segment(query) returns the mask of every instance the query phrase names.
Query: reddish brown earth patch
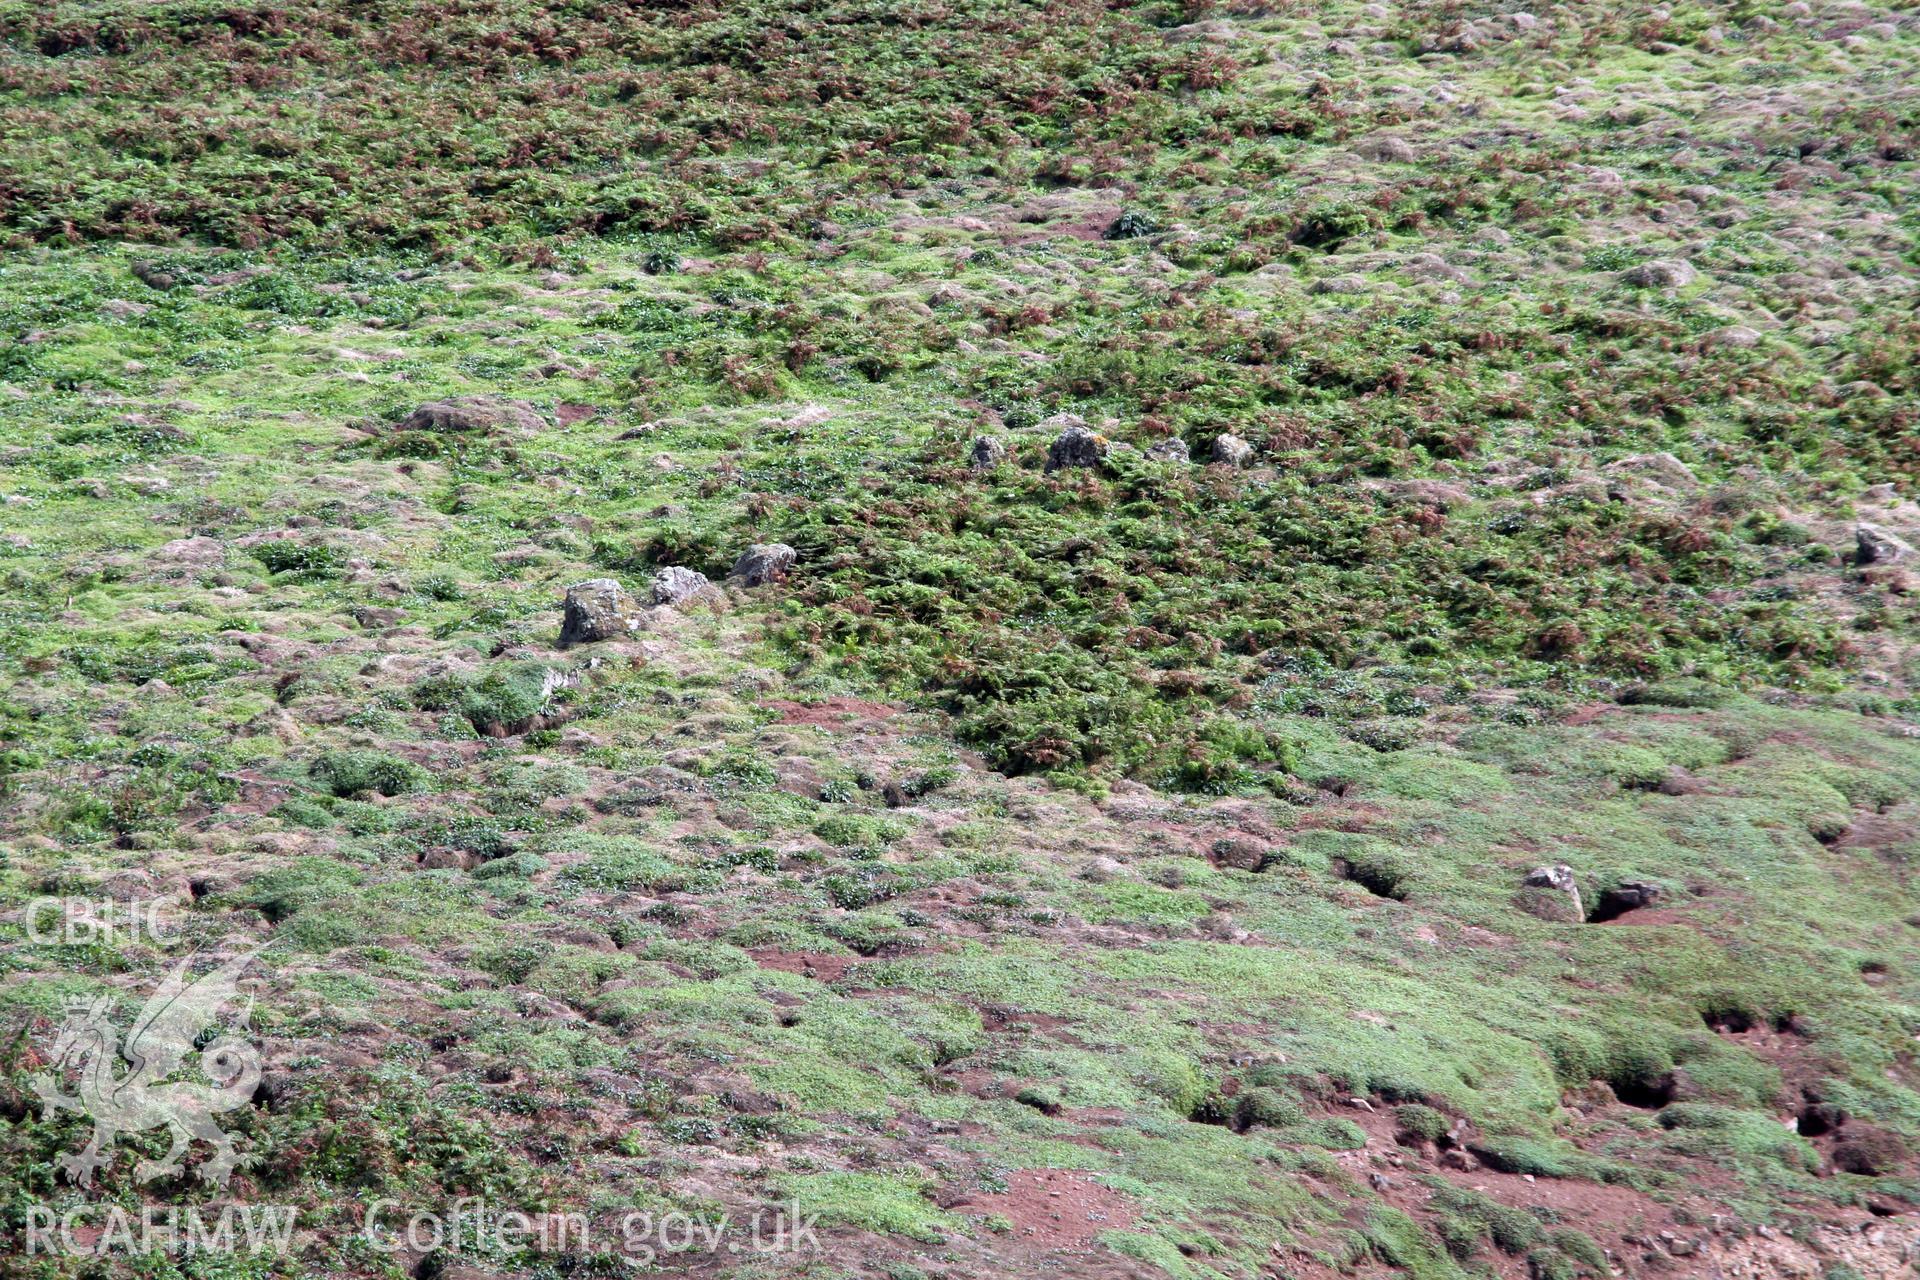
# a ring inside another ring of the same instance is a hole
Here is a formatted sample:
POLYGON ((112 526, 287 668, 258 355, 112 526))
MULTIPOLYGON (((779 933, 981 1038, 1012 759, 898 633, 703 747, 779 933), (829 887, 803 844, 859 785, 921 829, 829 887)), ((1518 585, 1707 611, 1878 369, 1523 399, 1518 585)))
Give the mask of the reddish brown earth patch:
POLYGON ((817 704, 805 705, 782 699, 769 700, 766 705, 778 713, 783 724, 835 727, 863 719, 887 719, 897 714, 897 709, 869 701, 846 697, 834 697, 817 704))
POLYGON ((996 1031, 1007 1029, 1048 1033, 1071 1029, 1076 1025, 1066 1019, 1051 1015, 1008 1008, 991 1004, 977 1004, 977 1009, 987 1030, 996 1031))
POLYGON ((1845 834, 1836 843, 1836 848, 1861 849, 1881 853, 1912 842, 1920 835, 1920 814, 1916 814, 1911 806, 1904 806, 1900 814, 1881 813, 1863 814, 1856 819, 1845 834))
POLYGON ((842 979, 848 969, 862 960, 860 956, 810 952, 785 951, 774 949, 758 949, 748 952, 760 967, 809 977, 824 983, 833 983, 842 979))
POLYGON ((1082 1251, 1093 1245, 1102 1232, 1127 1229, 1133 1222, 1132 1206, 1123 1196, 1097 1182, 1092 1174, 1077 1170, 1033 1169, 1013 1172, 1006 1177, 1006 1191, 992 1194, 975 1194, 953 1207, 960 1213, 983 1216, 997 1215, 1012 1222, 1014 1239, 1048 1251, 1082 1251))
POLYGON ((570 403, 561 403, 556 408, 555 415, 558 425, 565 427, 593 418, 599 413, 595 406, 570 403))
POLYGON ((1059 237, 1067 237, 1090 243, 1103 242, 1108 230, 1121 213, 1121 207, 1101 205, 1062 217, 1029 221, 1023 216, 1012 226, 999 231, 1006 243, 1017 246, 1039 243, 1059 237))

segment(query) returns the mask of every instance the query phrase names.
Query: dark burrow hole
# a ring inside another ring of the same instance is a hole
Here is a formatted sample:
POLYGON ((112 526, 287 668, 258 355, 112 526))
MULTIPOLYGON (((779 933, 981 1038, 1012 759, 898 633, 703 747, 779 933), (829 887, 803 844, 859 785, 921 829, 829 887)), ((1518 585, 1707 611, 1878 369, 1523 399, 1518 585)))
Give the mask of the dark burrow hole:
POLYGON ((1816 1137, 1835 1132, 1847 1122, 1847 1113, 1836 1104, 1809 1098, 1797 1118, 1797 1131, 1804 1137, 1816 1137))
POLYGON ((1640 1109, 1651 1110, 1661 1110, 1673 1102, 1676 1090, 1676 1083, 1671 1072, 1652 1079, 1636 1079, 1611 1082, 1616 1097, 1623 1104, 1640 1109))
POLYGON ((1745 1012, 1738 1010, 1718 1010, 1702 1013, 1703 1020, 1708 1027, 1716 1031, 1732 1034, 1742 1034, 1752 1029, 1755 1024, 1753 1019, 1745 1012))
POLYGON ((1379 863, 1353 862, 1343 859, 1335 859, 1331 868, 1340 878, 1359 885, 1374 895, 1398 901, 1404 901, 1405 892, 1402 886, 1405 874, 1397 868, 1379 863))
POLYGON ((1232 1125, 1235 1114, 1233 1100, 1213 1093, 1196 1105, 1189 1115, 1189 1120, 1196 1123, 1225 1127, 1232 1125))
POLYGON ((1588 923, 1601 924, 1615 920, 1631 912, 1652 905, 1661 897, 1659 887, 1637 882, 1628 882, 1603 891, 1587 916, 1588 923))

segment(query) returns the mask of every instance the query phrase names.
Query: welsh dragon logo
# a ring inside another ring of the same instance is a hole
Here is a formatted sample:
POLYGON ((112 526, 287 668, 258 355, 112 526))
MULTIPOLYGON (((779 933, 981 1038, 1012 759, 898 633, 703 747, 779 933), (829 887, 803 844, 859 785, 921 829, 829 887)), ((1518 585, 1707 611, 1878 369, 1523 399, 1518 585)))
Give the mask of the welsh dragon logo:
POLYGON ((212 1117, 248 1103, 260 1083, 262 1059, 246 1035, 253 1007, 250 997, 237 1020, 201 1048, 201 1042, 221 1009, 239 998, 238 978, 260 948, 239 952, 197 980, 188 979, 193 956, 185 957, 144 1005, 123 1044, 110 1019, 112 996, 68 1001, 66 1019, 50 1052, 52 1070, 30 1081, 48 1120, 61 1110, 77 1112, 94 1120, 94 1133, 85 1148, 61 1157, 57 1164, 74 1184, 90 1186, 95 1172, 112 1160, 111 1148, 119 1136, 165 1126, 172 1142, 163 1158, 138 1162, 134 1176, 143 1183, 180 1172, 191 1140, 211 1143, 215 1154, 196 1171, 203 1181, 222 1188, 245 1159, 234 1152, 232 1138, 212 1117), (213 1085, 168 1080, 197 1047, 199 1065, 213 1085), (61 1078, 70 1070, 78 1070, 78 1096, 61 1094, 61 1078))

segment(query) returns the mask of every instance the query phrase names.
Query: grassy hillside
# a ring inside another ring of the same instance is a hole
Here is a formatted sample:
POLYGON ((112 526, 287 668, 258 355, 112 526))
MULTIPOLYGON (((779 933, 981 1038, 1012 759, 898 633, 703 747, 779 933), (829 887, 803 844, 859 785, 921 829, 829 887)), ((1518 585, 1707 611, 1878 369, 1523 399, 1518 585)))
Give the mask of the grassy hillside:
MULTIPOLYGON (((629 1274, 616 1249, 371 1251, 357 1236, 364 1203, 718 1220, 789 1202, 820 1214, 822 1249, 656 1260, 702 1276, 1472 1276, 1900 1274, 1918 1203, 1920 703, 1913 694, 1920 530, 1918 25, 1890 6, 929 4, 0 3, 0 727, 1 1221, 21 1236, 37 1206, 297 1204, 299 1247, 283 1257, 141 1259, 141 1276, 629 1274), (188 1176, 140 1184, 124 1151, 79 1189, 55 1165, 91 1128, 33 1097, 68 997, 113 992, 122 1027, 182 955, 264 941, 253 1025, 268 1075, 252 1107, 222 1117, 253 1159, 224 1194, 188 1176), (61 946, 28 926, 31 900, 168 898, 172 934, 61 946), (632 635, 560 648, 563 593, 595 577, 634 593, 632 635), (725 579, 753 543, 796 552, 771 583, 725 579), (715 584, 679 605, 646 603, 670 565, 715 584), (1523 882, 1564 863, 1580 896, 1523 882)), ((21 1275, 90 1276, 93 1260, 32 1258, 21 1275)))

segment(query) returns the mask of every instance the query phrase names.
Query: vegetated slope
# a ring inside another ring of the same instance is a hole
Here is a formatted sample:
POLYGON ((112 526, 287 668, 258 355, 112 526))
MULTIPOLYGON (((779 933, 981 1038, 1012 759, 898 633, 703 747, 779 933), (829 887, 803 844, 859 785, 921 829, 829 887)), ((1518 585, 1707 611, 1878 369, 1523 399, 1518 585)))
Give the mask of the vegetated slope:
MULTIPOLYGON (((625 1210, 744 1214, 793 1196, 821 1216, 829 1254, 680 1260, 714 1274, 1597 1274, 1700 1267, 1891 1271, 1914 1198, 1912 864, 1919 799, 1910 560, 1860 554, 1860 522, 1915 541, 1913 19, 1867 6, 1516 11, 1411 6, 1203 13, 1148 6, 223 6, 165 3, 0 7, 0 218, 16 237, 1 271, 8 897, 179 895, 180 937, 71 948, 7 939, 6 1215, 86 1199, 53 1171, 84 1126, 38 1119, 28 1084, 68 994, 119 991, 125 1014, 190 947, 271 938, 256 1021, 270 1076, 244 1131, 243 1198, 303 1207, 302 1253, 263 1272, 374 1274, 343 1197, 588 1212, 613 1241, 625 1210), (683 565, 719 579, 752 541, 798 550, 786 580, 647 610, 634 638, 557 649, 564 586, 683 565), (1565 862, 1583 901, 1521 881, 1565 862), (445 396, 485 398, 459 415, 410 413, 445 396)), ((530 1275, 616 1268, 607 1255, 467 1251, 403 1264, 530 1275)), ((205 1198, 185 1180, 143 1191, 168 1204, 205 1198)), ((123 1158, 104 1189, 141 1195, 123 1158)))

